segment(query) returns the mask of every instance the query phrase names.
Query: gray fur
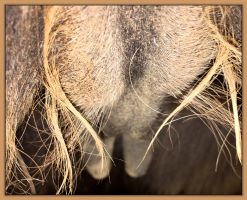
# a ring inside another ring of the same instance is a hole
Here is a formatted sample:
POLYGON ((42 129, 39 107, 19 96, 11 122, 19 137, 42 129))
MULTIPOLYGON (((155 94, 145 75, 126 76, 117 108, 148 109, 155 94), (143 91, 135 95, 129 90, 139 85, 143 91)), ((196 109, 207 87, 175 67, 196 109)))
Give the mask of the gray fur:
MULTIPOLYGON (((231 175, 227 176, 226 180, 233 180, 232 188, 225 186, 218 190, 207 184, 203 189, 202 184, 196 185, 194 180, 204 181, 207 175, 199 177, 199 173, 183 175, 184 171, 176 171, 185 164, 187 160, 179 150, 175 148, 174 152, 164 151, 164 154, 159 152, 164 169, 159 165, 159 161, 153 151, 150 151, 143 163, 138 167, 151 139, 161 122, 171 111, 173 106, 169 101, 173 97, 178 100, 206 70, 217 52, 217 46, 211 37, 202 18, 203 6, 58 6, 52 30, 56 37, 50 47, 51 51, 49 59, 55 61, 62 87, 67 96, 76 108, 101 132, 103 140, 110 155, 113 156, 114 148, 114 143, 117 137, 122 137, 122 143, 126 174, 134 178, 144 179, 144 186, 151 175, 150 181, 154 182, 148 188, 156 194, 177 194, 183 191, 188 194, 203 191, 210 193, 231 193, 238 192, 241 184, 239 180, 231 175), (177 181, 186 176, 186 180, 181 181, 174 185, 169 186, 169 182, 172 182, 173 175, 177 181), (163 184, 168 188, 159 187, 158 183, 163 184), (154 178, 160 179, 156 184, 154 178), (101 118, 106 119, 101 123, 101 118)), ((43 62, 42 58, 44 25, 43 16, 43 7, 29 6, 25 7, 9 6, 6 9, 6 101, 8 125, 17 128, 22 124, 25 117, 32 106, 36 93, 41 87, 43 72, 43 62)), ((107 177, 114 166, 108 157, 105 166, 101 170, 101 158, 93 155, 86 157, 86 170, 96 179, 102 179, 107 177)), ((186 145, 191 145, 188 151, 196 153, 198 146, 194 137, 200 133, 200 124, 196 120, 192 123, 196 130, 183 124, 175 124, 180 132, 191 136, 192 145, 186 137, 186 145)), ((193 168, 193 162, 199 168, 205 165, 197 163, 205 160, 201 157, 196 156, 188 160, 187 172, 193 168)), ((231 23, 239 41, 241 37, 240 23, 231 23)), ((200 145, 206 140, 205 148, 210 148, 211 143, 207 137, 201 135, 200 145)), ((93 144, 89 144, 85 146, 85 152, 97 153, 93 144)), ((204 171, 212 169, 214 162, 210 157, 204 171)), ((232 17, 233 21, 240 18, 237 7, 232 17)), ((27 129, 26 133, 30 134, 27 139, 32 141, 31 134, 38 134, 33 130, 27 129)), ((170 143, 165 129, 166 137, 163 141, 169 147, 170 143)), ((205 156, 206 151, 202 149, 198 155, 205 156)), ((201 133, 207 133, 203 127, 201 133)), ((176 138, 175 143, 180 142, 176 138)))

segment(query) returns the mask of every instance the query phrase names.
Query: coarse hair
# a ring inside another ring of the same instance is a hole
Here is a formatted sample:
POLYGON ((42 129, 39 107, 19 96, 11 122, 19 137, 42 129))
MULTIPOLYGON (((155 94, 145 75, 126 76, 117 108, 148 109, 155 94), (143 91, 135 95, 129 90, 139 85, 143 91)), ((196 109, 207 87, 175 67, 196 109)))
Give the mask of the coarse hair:
MULTIPOLYGON (((206 23, 208 33, 214 41, 216 46, 216 55, 215 59, 202 76, 181 99, 180 104, 166 117, 154 136, 143 158, 144 159, 161 130, 166 126, 172 123, 175 116, 185 108, 189 109, 198 116, 209 123, 212 130, 218 133, 222 141, 220 152, 224 146, 227 148, 227 136, 225 137, 221 134, 218 125, 219 123, 231 131, 235 131, 236 145, 236 151, 240 163, 242 159, 241 128, 241 100, 242 78, 242 65, 241 40, 236 39, 235 31, 230 21, 233 7, 229 6, 205 6, 202 16, 206 23), (223 83, 220 86, 213 83, 220 76, 224 77, 223 83), (224 99, 223 103, 220 99, 224 99)), ((84 167, 74 159, 76 152, 80 151, 82 158, 84 154, 84 146, 93 141, 98 151, 99 155, 103 158, 109 156, 97 132, 89 122, 77 108, 73 104, 69 99, 64 91, 59 78, 59 72, 52 47, 57 34, 63 32, 69 33, 70 30, 62 25, 62 30, 58 28, 54 31, 53 29, 55 17, 59 14, 56 6, 45 8, 44 15, 44 33, 43 56, 43 72, 42 83, 45 89, 44 104, 45 118, 51 132, 50 136, 52 139, 53 148, 47 150, 44 166, 37 166, 38 170, 42 174, 46 166, 52 166, 61 174, 62 180, 57 187, 57 195, 63 192, 68 193, 73 193, 74 187, 78 175, 84 167)), ((11 122, 11 116, 7 116, 6 121, 6 158, 6 190, 11 184, 21 189, 23 180, 27 180, 30 186, 30 191, 22 191, 25 193, 36 193, 33 180, 16 144, 16 131, 20 122, 11 122), (22 172, 23 179, 13 183, 12 181, 18 178, 17 173, 22 172)), ((9 104, 9 108, 14 108, 14 105, 9 104)), ((102 159, 102 168, 104 164, 104 159, 102 159)))

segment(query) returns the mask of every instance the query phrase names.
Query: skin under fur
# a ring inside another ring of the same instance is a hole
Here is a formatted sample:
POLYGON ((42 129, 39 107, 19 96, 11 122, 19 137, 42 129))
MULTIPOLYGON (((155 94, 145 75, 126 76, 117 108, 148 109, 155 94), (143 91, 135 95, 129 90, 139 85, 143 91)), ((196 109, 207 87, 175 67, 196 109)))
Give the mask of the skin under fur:
MULTIPOLYGON (((87 173, 96 179, 104 179, 111 175, 114 179, 125 180, 125 175, 129 177, 124 187, 133 183, 133 188, 126 189, 129 193, 172 194, 230 194, 241 193, 241 180, 236 176, 241 176, 241 168, 235 156, 234 145, 241 162, 240 106, 241 70, 241 7, 167 6, 25 6, 7 6, 6 11, 6 122, 7 155, 10 159, 6 163, 7 189, 8 193, 62 193, 90 193, 92 190, 83 190, 89 183, 84 182, 74 188, 77 178, 87 173), (123 176, 111 171, 112 161, 116 161, 114 151, 123 154, 124 166, 123 176), (226 175, 210 175, 215 164, 221 166, 227 166, 225 170, 219 170, 226 175), (166 147, 173 146, 174 151, 166 151, 155 143, 156 139, 166 147), (214 141, 218 142, 212 149, 212 157, 206 158, 208 148, 210 148, 214 141), (23 182, 23 187, 17 182, 21 179, 29 179, 23 182), (190 170, 199 170, 193 175, 189 174, 190 170), (221 185, 224 180, 232 184, 221 185), (134 185, 134 181, 140 182, 139 187, 134 185), (180 122, 190 116, 191 120, 180 122), (185 158, 198 151, 197 155, 185 158), (220 160, 220 155, 224 155, 224 161, 220 160), (199 119, 205 120, 206 127, 199 119), (180 139, 173 136, 178 133, 180 139), (211 131, 215 137, 209 135, 211 131)), ((101 191, 107 194, 113 190, 109 188, 101 191)), ((102 189, 108 184, 103 182, 102 189)))

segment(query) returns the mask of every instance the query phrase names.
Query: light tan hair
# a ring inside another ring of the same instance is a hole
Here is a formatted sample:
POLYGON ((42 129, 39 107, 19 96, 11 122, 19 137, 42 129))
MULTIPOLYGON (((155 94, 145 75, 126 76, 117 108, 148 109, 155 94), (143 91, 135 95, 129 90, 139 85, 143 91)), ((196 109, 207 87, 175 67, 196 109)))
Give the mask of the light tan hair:
MULTIPOLYGON (((236 151, 240 162, 242 161, 241 126, 241 111, 238 102, 238 95, 241 96, 242 78, 242 62, 241 43, 235 39, 234 31, 231 26, 227 26, 225 21, 229 16, 230 8, 227 6, 206 6, 204 9, 204 15, 202 16, 207 23, 208 34, 212 37, 216 45, 217 52, 215 60, 203 76, 182 99, 181 104, 166 117, 153 138, 146 152, 148 152, 162 129, 171 123, 175 115, 176 115, 185 108, 189 108, 199 117, 205 119, 209 122, 217 129, 217 123, 221 124, 230 130, 234 129, 236 140, 236 151), (221 88, 212 83, 219 75, 223 75, 226 86, 221 88), (217 96, 224 96, 227 101, 223 103, 218 100, 217 96), (215 21, 216 12, 220 17, 218 25, 215 21)), ((103 143, 94 128, 78 109, 74 106, 64 91, 60 81, 59 72, 56 61, 53 58, 52 46, 57 34, 60 30, 53 30, 54 23, 55 19, 59 14, 57 6, 45 8, 45 15, 44 20, 45 24, 44 31, 43 60, 44 71, 43 84, 45 88, 45 101, 46 119, 51 131, 51 135, 54 146, 53 150, 47 154, 49 163, 44 163, 44 165, 52 164, 62 175, 63 179, 57 189, 57 194, 62 192, 73 193, 73 185, 75 184, 77 176, 83 169, 74 169, 74 164, 73 159, 75 152, 75 147, 79 148, 83 157, 83 147, 93 141, 101 157, 108 156, 103 143), (64 134, 60 124, 66 125, 69 127, 64 134), (62 115, 59 119, 58 112, 62 115)), ((6 143, 7 157, 9 158, 6 164, 7 188, 11 183, 12 177, 16 176, 14 168, 17 167, 23 172, 23 176, 27 179, 30 185, 31 193, 35 193, 35 187, 27 168, 21 157, 15 144, 17 127, 13 127, 9 116, 7 116, 6 123, 6 143)), ((64 32, 69 33, 70 30, 62 26, 64 32)), ((222 147, 224 146, 227 138, 222 138, 223 142, 222 147)), ((102 168, 104 163, 102 158, 102 168)))

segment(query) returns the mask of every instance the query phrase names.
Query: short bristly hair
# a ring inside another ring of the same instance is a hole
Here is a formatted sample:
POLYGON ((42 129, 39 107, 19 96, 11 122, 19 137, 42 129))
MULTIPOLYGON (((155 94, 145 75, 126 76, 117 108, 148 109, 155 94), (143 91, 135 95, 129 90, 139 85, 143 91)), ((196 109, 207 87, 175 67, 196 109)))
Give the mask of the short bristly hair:
MULTIPOLYGON (((153 138, 147 150, 147 153, 160 132, 166 125, 170 124, 175 116, 185 108, 189 109, 199 117, 205 120, 213 126, 215 131, 221 134, 217 126, 221 124, 230 130, 234 130, 236 139, 236 150, 240 163, 242 159, 241 130, 241 100, 242 78, 242 55, 241 50, 242 46, 241 31, 241 7, 233 6, 204 6, 202 17, 206 25, 205 30, 205 34, 209 35, 214 42, 215 58, 199 79, 195 81, 188 93, 182 96, 180 104, 166 117, 153 138), (223 82, 220 86, 213 83, 219 76, 223 76, 223 82)), ((56 58, 61 59, 56 54, 60 47, 59 45, 54 45, 58 35, 66 34, 70 34, 71 29, 67 28, 67 23, 65 18, 62 22, 63 16, 59 6, 53 6, 44 8, 44 24, 42 52, 42 72, 40 78, 41 86, 45 88, 44 104, 45 118, 51 132, 53 148, 48 150, 45 161, 44 166, 51 165, 59 171, 62 175, 63 179, 57 189, 57 194, 62 192, 73 193, 73 186, 79 173, 83 168, 77 169, 73 166, 81 166, 74 159, 75 153, 79 150, 82 157, 84 153, 83 149, 90 141, 94 141, 96 147, 101 157, 109 156, 104 148, 104 144, 93 127, 92 122, 88 122, 88 116, 85 117, 71 101, 68 97, 61 83, 60 76, 60 70, 56 58)), ((16 173, 21 172, 24 180, 28 180, 31 193, 35 193, 35 187, 32 181, 32 178, 19 152, 18 143, 16 135, 17 129, 20 124, 23 120, 25 116, 15 116, 19 106, 15 104, 16 99, 11 92, 7 97, 6 130, 6 172, 6 189, 12 185, 22 188, 21 181, 16 181, 14 177, 18 177, 16 173)), ((25 102, 24 114, 25 115, 35 101, 25 102)), ((87 60, 86 55, 81 54, 81 59, 87 60)), ((68 52, 73 50, 70 46, 66 46, 68 52)), ((30 98, 34 99, 36 88, 30 98)), ((223 142, 222 146, 227 148, 227 145, 223 142)), ((7 90, 11 89, 7 83, 7 90)), ((104 159, 102 159, 102 167, 104 164, 104 159)), ((96 124, 98 119, 94 119, 96 124)), ((41 166, 39 170, 44 170, 41 166)))

